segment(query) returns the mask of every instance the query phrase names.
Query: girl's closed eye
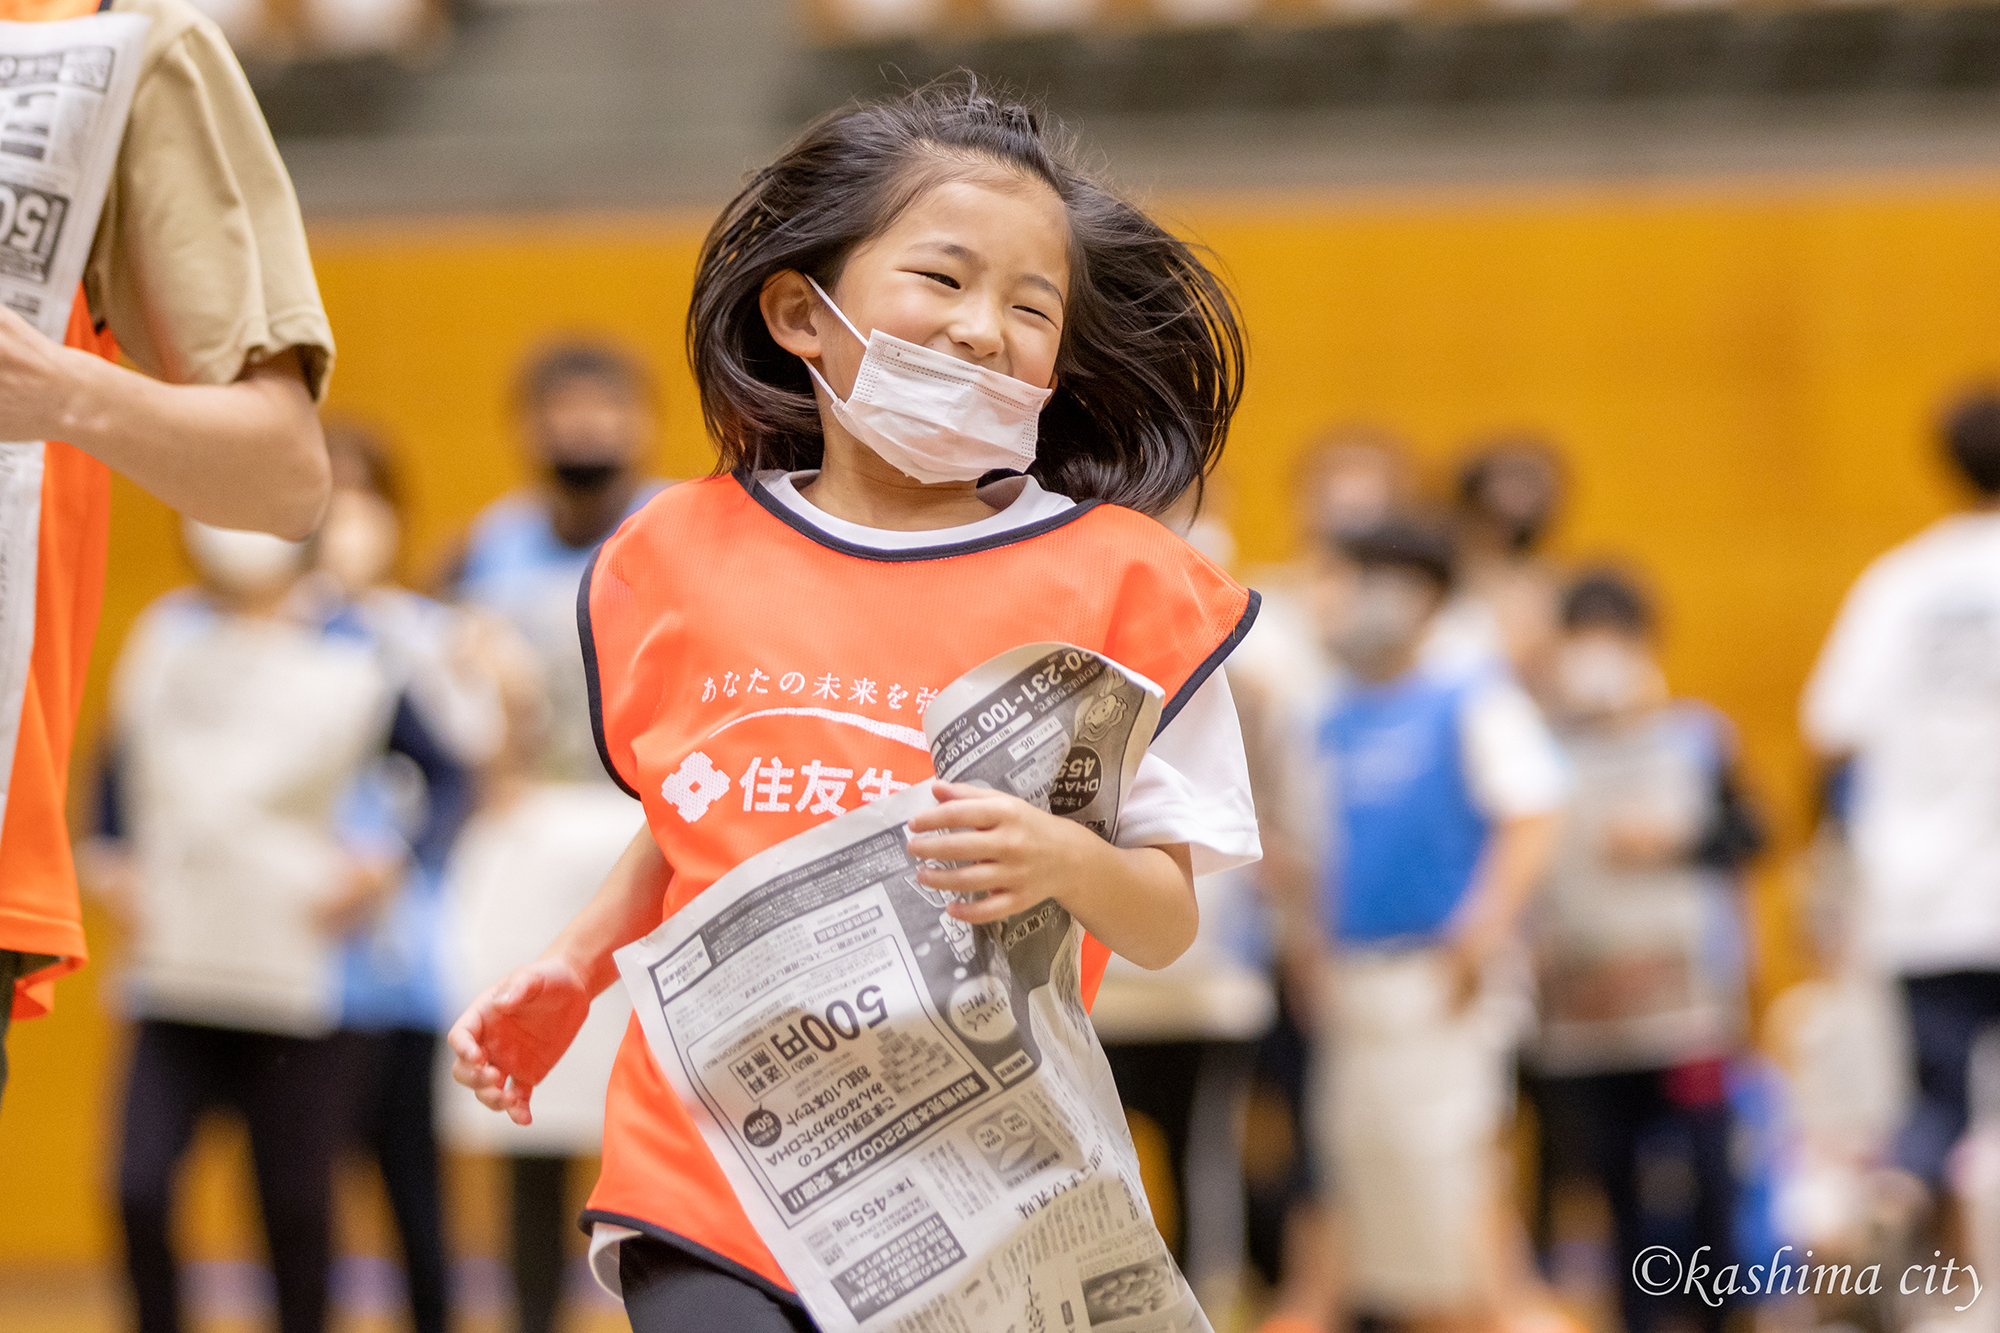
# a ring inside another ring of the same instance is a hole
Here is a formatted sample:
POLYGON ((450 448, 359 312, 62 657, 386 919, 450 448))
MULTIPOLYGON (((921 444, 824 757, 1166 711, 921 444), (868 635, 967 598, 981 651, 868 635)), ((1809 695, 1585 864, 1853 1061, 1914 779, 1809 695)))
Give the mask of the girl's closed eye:
POLYGON ((947 274, 936 272, 926 271, 921 273, 923 277, 927 278, 953 290, 959 290, 962 286, 956 279, 947 274))

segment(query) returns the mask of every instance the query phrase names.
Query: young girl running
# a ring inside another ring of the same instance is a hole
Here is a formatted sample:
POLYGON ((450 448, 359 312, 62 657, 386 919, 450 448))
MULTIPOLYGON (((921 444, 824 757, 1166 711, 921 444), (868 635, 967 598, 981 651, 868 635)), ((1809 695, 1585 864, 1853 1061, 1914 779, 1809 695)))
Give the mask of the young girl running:
MULTIPOLYGON (((943 782, 912 830, 941 831, 929 854, 961 865, 922 874, 933 889, 986 896, 951 909, 961 920, 986 923, 1054 898, 1087 928, 1086 995, 1113 950, 1144 966, 1162 967, 1188 946, 1197 920, 1190 876, 1255 860, 1259 851, 1237 719, 1219 665, 1249 626, 1257 600, 1153 518, 1214 465, 1240 392, 1243 347, 1226 292, 1186 246, 1083 173, 1026 108, 962 84, 838 112, 811 128, 728 207, 703 246, 689 319, 690 356, 723 472, 667 490, 624 524, 597 554, 578 603, 601 757, 649 819, 595 899, 542 956, 485 993, 453 1029, 454 1077, 525 1124, 534 1087, 562 1054, 596 994, 617 979, 613 956, 753 853, 932 775, 920 715, 937 690, 998 651, 1053 639, 1094 649, 1158 682, 1168 694, 1160 732, 1123 809, 1117 844, 1011 796, 943 782)), ((806 1330, 812 1324, 633 1024, 611 1075, 602 1174, 586 1213, 596 1271, 624 1299, 634 1329, 806 1330)))

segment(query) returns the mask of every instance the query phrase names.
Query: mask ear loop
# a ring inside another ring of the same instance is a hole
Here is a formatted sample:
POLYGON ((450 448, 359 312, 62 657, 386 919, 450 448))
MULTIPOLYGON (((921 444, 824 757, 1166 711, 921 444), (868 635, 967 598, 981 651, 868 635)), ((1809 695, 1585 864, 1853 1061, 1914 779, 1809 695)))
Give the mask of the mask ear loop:
POLYGON ((832 311, 858 342, 866 346, 868 341, 851 322, 811 276, 802 274, 806 280, 828 309, 832 311))

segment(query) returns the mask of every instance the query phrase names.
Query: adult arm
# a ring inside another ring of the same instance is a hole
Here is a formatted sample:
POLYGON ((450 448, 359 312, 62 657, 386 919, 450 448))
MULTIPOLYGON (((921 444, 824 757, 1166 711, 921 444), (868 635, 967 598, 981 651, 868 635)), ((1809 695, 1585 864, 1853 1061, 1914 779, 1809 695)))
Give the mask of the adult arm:
POLYGON ((584 1022, 592 1000, 618 978, 612 952, 657 927, 672 872, 647 828, 642 827, 592 900, 536 961, 514 971, 483 993, 456 1022, 447 1038, 453 1057, 452 1076, 492 1109, 506 1112, 517 1124, 531 1124, 531 1092, 567 1049, 584 1022))
POLYGON ((0 440, 62 440, 102 461, 178 511, 214 526, 268 531, 297 541, 316 528, 330 490, 329 470, 320 426, 298 349, 286 349, 267 359, 248 362, 236 382, 224 385, 169 384, 132 371, 85 351, 53 344, 13 312, 0 307, 0 440))

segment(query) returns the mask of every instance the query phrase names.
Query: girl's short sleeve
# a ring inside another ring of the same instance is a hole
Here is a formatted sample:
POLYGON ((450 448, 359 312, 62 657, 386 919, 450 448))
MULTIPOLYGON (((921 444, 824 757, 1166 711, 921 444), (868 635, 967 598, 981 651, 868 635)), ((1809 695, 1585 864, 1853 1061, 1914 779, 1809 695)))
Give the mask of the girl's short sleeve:
POLYGON ((1154 741, 1124 802, 1116 842, 1126 847, 1189 843, 1195 875, 1211 874, 1259 861, 1261 848, 1240 722, 1224 671, 1217 669, 1208 676, 1154 741))

